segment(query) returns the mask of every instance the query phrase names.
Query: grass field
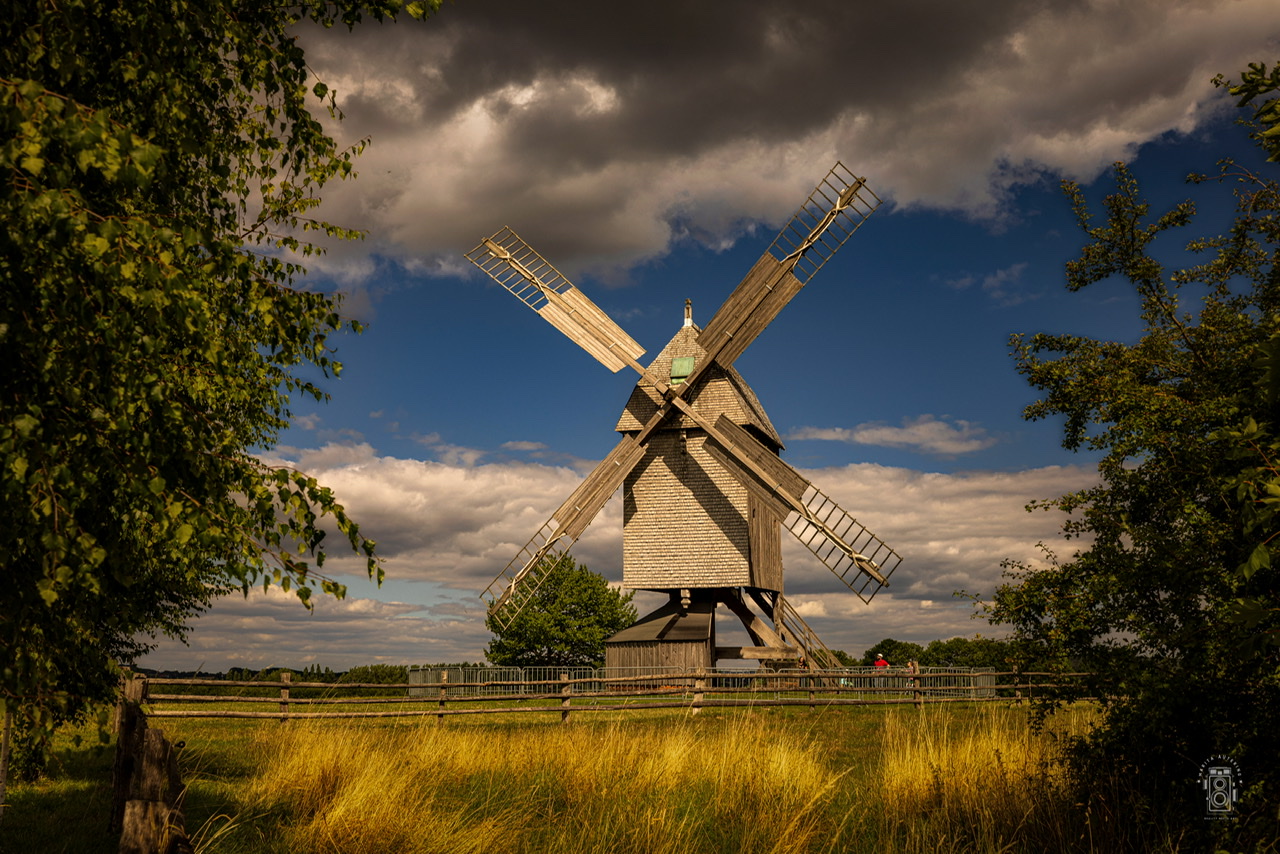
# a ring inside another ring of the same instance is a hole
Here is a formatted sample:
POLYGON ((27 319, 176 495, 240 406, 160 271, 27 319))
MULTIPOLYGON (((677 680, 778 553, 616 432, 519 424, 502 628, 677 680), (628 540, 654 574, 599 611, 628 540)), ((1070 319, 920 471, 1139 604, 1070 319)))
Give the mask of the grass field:
MULTIPOLYGON (((173 741, 182 741, 188 827, 202 852, 370 852, 681 852, 1104 851, 1109 849, 1106 824, 1070 803, 1052 766, 1056 733, 1033 733, 1022 710, 991 703, 934 707, 847 707, 822 709, 708 710, 697 716, 665 711, 578 714, 568 725, 516 715, 417 721, 275 722, 168 719, 154 722, 173 741)), ((106 853, 115 849, 105 835, 111 755, 64 743, 47 781, 13 787, 0 833, 0 851, 106 853)), ((1092 717, 1089 708, 1066 712, 1053 725, 1057 733, 1083 732, 1092 717)))

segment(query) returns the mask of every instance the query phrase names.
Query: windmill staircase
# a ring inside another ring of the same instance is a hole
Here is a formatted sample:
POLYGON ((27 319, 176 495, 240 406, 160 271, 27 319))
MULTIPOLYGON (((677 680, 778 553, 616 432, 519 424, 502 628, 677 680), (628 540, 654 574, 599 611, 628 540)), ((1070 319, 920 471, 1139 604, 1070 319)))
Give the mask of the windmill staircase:
POLYGON ((779 592, 774 603, 773 614, 774 621, 784 639, 790 644, 803 649, 805 666, 811 671, 840 669, 844 665, 799 615, 791 604, 779 592))

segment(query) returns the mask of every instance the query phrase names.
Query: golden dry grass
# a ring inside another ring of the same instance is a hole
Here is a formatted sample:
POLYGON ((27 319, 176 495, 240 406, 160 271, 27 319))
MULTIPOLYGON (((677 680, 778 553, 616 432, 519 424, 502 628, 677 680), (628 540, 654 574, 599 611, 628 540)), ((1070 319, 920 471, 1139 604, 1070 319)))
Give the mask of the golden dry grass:
MULTIPOLYGON (((727 713, 695 717, 618 715, 611 720, 584 717, 562 726, 547 722, 386 725, 299 722, 256 727, 254 770, 234 785, 234 818, 203 846, 203 852, 543 852, 761 852, 1094 851, 1052 768, 1053 738, 1030 731, 1024 710, 992 705, 963 708, 834 709, 816 713, 727 713)), ((1090 714, 1077 711, 1058 719, 1056 729, 1082 733, 1090 714)))
POLYGON ((881 834, 889 844, 884 850, 907 851, 997 851, 1031 849, 1049 843, 1049 850, 1075 850, 1080 843, 1079 820, 1069 802, 1058 754, 1061 742, 1054 736, 1083 733, 1094 721, 1094 712, 1087 708, 1069 709, 1053 720, 1050 731, 1034 732, 1024 710, 992 705, 976 715, 956 716, 944 708, 929 707, 916 711, 899 710, 886 715, 880 781, 886 806, 881 834))
POLYGON ((562 727, 453 728, 424 725, 405 730, 303 727, 260 747, 272 756, 246 795, 251 810, 286 814, 290 850, 359 852, 676 851, 704 850, 709 836, 730 836, 737 851, 806 850, 818 828, 818 805, 841 776, 821 762, 812 747, 782 739, 763 722, 734 724, 711 732, 683 721, 658 725, 620 722, 562 727))

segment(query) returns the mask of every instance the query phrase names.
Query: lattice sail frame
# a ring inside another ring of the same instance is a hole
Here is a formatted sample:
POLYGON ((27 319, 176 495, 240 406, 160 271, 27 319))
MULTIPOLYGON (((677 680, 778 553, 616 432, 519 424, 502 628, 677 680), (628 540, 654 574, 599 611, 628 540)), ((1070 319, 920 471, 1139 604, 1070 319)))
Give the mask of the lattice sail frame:
POLYGON ((501 629, 507 629, 525 605, 535 596, 555 563, 568 552, 577 538, 570 538, 554 518, 547 521, 532 538, 489 585, 480 597, 488 603, 488 612, 501 629))
POLYGON ((547 292, 562 294, 573 286, 564 275, 524 241, 507 225, 467 253, 465 257, 536 312, 548 301, 547 292), (501 251, 493 251, 496 245, 501 251))
POLYGON ((552 265, 507 226, 491 237, 485 239, 465 257, 612 371, 616 372, 629 365, 638 368, 636 361, 645 350, 552 265))
POLYGON ((775 260, 782 262, 799 255, 791 273, 805 285, 883 202, 866 184, 865 179, 855 175, 839 160, 835 165, 811 193, 808 199, 780 232, 767 251, 775 260))
POLYGON ((901 563, 901 556, 811 483, 802 499, 806 512, 791 511, 783 521, 783 527, 787 529, 834 574, 865 603, 869 603, 901 563), (834 532, 841 541, 851 547, 852 552, 847 551, 826 534, 827 530, 834 532))

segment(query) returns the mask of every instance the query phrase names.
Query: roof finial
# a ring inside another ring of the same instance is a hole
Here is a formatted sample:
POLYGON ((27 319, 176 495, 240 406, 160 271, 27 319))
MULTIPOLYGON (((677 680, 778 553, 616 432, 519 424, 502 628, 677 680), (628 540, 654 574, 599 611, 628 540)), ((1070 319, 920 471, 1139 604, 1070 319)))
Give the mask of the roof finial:
POLYGON ((683 327, 691 327, 693 324, 691 299, 686 299, 685 306, 683 327))

